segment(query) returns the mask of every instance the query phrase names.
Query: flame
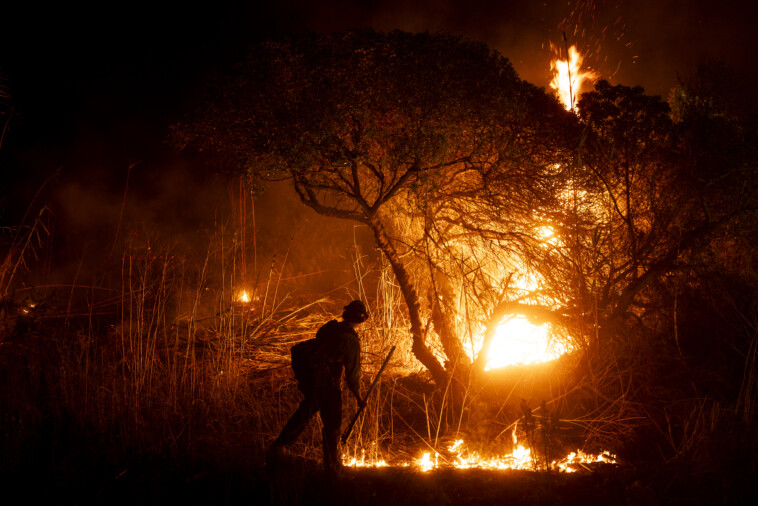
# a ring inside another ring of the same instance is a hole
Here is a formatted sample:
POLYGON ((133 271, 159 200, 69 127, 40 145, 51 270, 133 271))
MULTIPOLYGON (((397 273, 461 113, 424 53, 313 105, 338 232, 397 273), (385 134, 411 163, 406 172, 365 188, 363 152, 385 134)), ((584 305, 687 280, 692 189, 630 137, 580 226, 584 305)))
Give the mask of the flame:
MULTIPOLYGON (((516 435, 516 426, 514 426, 513 434, 514 448, 511 453, 497 456, 483 457, 477 452, 468 450, 463 439, 456 440, 447 450, 453 457, 440 463, 440 454, 436 452, 423 452, 421 456, 411 462, 403 461, 390 464, 384 459, 366 459, 364 450, 360 459, 342 456, 343 465, 347 467, 409 467, 425 473, 442 468, 471 469, 498 470, 533 470, 537 468, 530 449, 517 442, 516 435)), ((570 453, 562 459, 551 462, 550 468, 559 472, 568 473, 576 472, 581 469, 589 470, 589 465, 598 463, 617 464, 616 456, 608 452, 604 452, 600 454, 591 454, 578 450, 570 453)))
POLYGON ((583 58, 579 53, 574 44, 568 50, 568 60, 563 60, 556 58, 551 61, 551 70, 555 74, 549 86, 554 89, 558 97, 564 105, 565 109, 570 111, 574 109, 580 91, 585 81, 591 80, 597 77, 596 73, 590 70, 585 71, 581 69, 583 58))
MULTIPOLYGON (((535 324, 524 316, 513 315, 499 324, 486 352, 485 370, 489 370, 519 364, 527 365, 551 361, 572 350, 567 343, 553 339, 553 332, 549 323, 535 324)), ((510 279, 512 291, 523 301, 528 304, 534 301, 531 295, 539 293, 544 281, 536 275, 527 272, 518 275, 510 279)), ((549 222, 544 222, 532 232, 545 248, 559 246, 563 242, 559 233, 549 222)), ((482 327, 466 348, 470 358, 480 353, 486 329, 482 327)), ((536 304, 545 304, 545 300, 537 300, 536 304)))
POLYGON ((559 240, 557 235, 554 229, 550 226, 542 226, 537 230, 537 234, 538 238, 543 244, 555 246, 559 245, 559 240))
POLYGON ((526 365, 550 361, 556 359, 569 350, 564 344, 550 339, 550 324, 535 325, 529 322, 526 318, 518 317, 505 322, 498 327, 487 354, 486 370, 518 364, 526 365))
POLYGON ((250 296, 246 290, 243 290, 239 291, 236 297, 237 302, 244 303, 249 303, 251 299, 250 300, 250 296))
POLYGON ((422 472, 427 472, 438 467, 438 458, 439 454, 435 452, 435 458, 433 463, 431 459, 429 452, 425 452, 422 456, 417 462, 418 466, 422 472))
POLYGON ((533 468, 533 463, 530 449, 524 447, 523 445, 517 444, 514 450, 509 454, 484 458, 477 452, 469 452, 461 439, 456 443, 456 449, 450 448, 450 451, 456 451, 455 461, 453 461, 452 466, 459 469, 473 469, 471 468, 498 470, 513 469, 519 469, 524 470, 533 468))
POLYGON ((607 451, 597 455, 587 454, 578 449, 576 452, 572 452, 566 457, 557 463, 555 460, 552 464, 554 468, 562 472, 571 473, 576 472, 577 468, 586 468, 586 464, 599 463, 617 464, 616 456, 607 451))
MULTIPOLYGON (((497 328, 487 353, 485 370, 489 370, 518 364, 527 365, 551 361, 570 351, 570 347, 565 343, 552 339, 552 332, 549 322, 536 325, 523 316, 514 316, 501 323, 497 328)), ((521 276, 515 280, 515 287, 524 292, 533 292, 539 290, 539 281, 531 276, 521 276)), ((537 233, 543 241, 552 241, 553 245, 559 240, 553 229, 548 226, 544 226, 537 233)))
POLYGON ((344 455, 342 457, 343 465, 347 467, 386 467, 388 466, 387 462, 383 459, 366 459, 366 453, 364 448, 361 453, 361 457, 359 460, 355 457, 349 458, 344 455))

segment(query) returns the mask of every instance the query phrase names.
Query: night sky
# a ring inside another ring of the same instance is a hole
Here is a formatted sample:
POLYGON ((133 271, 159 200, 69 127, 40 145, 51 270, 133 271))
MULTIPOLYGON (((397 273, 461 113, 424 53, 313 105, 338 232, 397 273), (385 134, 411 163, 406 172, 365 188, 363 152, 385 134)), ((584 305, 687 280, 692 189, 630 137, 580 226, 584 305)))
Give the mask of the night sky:
POLYGON ((485 42, 508 57, 521 77, 546 88, 550 78, 551 43, 562 45, 562 32, 587 55, 584 63, 612 82, 645 87, 648 92, 665 96, 680 75, 690 75, 700 60, 722 60, 751 77, 758 77, 753 62, 756 46, 753 25, 758 16, 755 2, 662 0, 658 1, 506 1, 439 0, 417 1, 310 1, 276 0, 234 5, 177 5, 171 8, 139 3, 109 4, 96 9, 60 5, 52 10, 39 6, 3 7, 0 35, 0 78, 11 99, 6 99, 6 113, 12 107, 13 114, 0 153, 2 184, 0 191, 0 221, 12 224, 18 204, 27 202, 45 179, 54 174, 59 189, 74 181, 95 184, 118 200, 128 166, 139 162, 134 176, 155 194, 155 172, 184 170, 164 141, 169 125, 190 109, 204 79, 215 69, 222 69, 242 56, 250 43, 306 30, 321 33, 366 27, 382 30, 447 31, 485 42))

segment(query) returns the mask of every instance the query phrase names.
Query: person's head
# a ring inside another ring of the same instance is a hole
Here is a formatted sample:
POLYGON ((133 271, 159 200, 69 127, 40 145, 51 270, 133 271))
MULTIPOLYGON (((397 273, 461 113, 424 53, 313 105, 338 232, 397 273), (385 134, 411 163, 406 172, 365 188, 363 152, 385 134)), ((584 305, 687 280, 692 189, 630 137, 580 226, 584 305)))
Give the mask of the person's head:
POLYGON ((354 300, 344 307, 342 315, 343 320, 354 325, 364 322, 368 317, 367 309, 364 303, 359 300, 354 300))

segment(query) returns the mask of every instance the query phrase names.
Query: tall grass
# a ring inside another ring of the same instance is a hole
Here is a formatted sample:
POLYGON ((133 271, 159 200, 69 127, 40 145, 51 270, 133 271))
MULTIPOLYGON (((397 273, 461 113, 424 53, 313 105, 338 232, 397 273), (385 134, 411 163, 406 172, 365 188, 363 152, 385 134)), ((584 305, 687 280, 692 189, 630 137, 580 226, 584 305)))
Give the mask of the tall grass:
MULTIPOLYGON (((374 300, 370 320, 361 328, 364 392, 391 345, 400 345, 391 368, 411 357, 403 329, 407 325, 399 308, 399 290, 386 275, 365 265, 356 245, 354 284, 342 288, 342 293, 308 299, 297 293, 297 279, 286 281, 286 251, 273 257, 267 271, 255 274, 256 283, 239 273, 243 247, 236 230, 220 229, 212 236, 200 261, 188 261, 185 253, 161 238, 132 235, 116 266, 118 283, 113 286, 87 287, 80 283, 69 288, 60 300, 53 298, 45 308, 37 307, 22 319, 17 316, 28 309, 20 300, 8 299, 3 322, 26 321, 3 335, 0 347, 0 404, 2 408, 0 472, 36 474, 40 463, 52 476, 67 470, 61 482, 70 482, 74 473, 79 481, 115 482, 155 461, 185 477, 204 469, 221 469, 252 473, 263 465, 263 450, 276 436, 301 399, 289 366, 289 348, 296 342, 312 337, 320 326, 339 314, 347 299, 374 300), (237 294, 245 289, 251 301, 241 302, 237 294), (385 277, 380 283, 364 283, 375 275, 385 277)), ((344 450, 348 454, 379 458, 392 451, 395 433, 392 403, 398 389, 387 372, 344 450)), ((320 458, 320 422, 316 418, 291 451, 314 461, 320 458)), ((355 404, 347 399, 344 416, 352 414, 355 404)))
MULTIPOLYGON (((232 298, 236 285, 234 261, 238 245, 210 245, 203 265, 197 268, 182 261, 181 254, 155 240, 127 246, 120 263, 120 285, 102 293, 82 287, 72 288, 74 303, 52 300, 46 308, 27 306, 23 298, 4 297, 0 343, 0 471, 11 472, 47 470, 55 475, 64 469, 86 474, 104 474, 101 479, 110 480, 150 459, 165 459, 188 472, 200 465, 258 467, 264 444, 281 425, 281 415, 297 402, 286 365, 288 349, 285 336, 297 336, 312 329, 313 322, 303 308, 270 296, 266 305, 242 305, 232 298)), ((3 279, 11 280, 21 252, 16 247, 3 259, 3 279)), ((19 244, 24 249, 29 238, 19 244)))

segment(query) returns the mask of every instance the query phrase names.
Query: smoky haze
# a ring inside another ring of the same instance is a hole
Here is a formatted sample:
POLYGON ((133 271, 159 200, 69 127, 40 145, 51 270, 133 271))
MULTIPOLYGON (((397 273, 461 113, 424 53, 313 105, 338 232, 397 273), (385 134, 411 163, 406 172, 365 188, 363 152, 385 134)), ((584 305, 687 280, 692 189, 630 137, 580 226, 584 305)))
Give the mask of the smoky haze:
MULTIPOLYGON (((345 297, 349 290, 355 291, 353 265, 356 248, 373 257, 368 231, 356 224, 321 216, 301 204, 288 183, 271 184, 257 200, 240 191, 240 177, 216 174, 210 170, 199 172, 193 162, 174 160, 159 162, 135 162, 131 170, 121 167, 122 188, 114 187, 95 177, 61 179, 53 192, 54 228, 49 247, 50 265, 47 273, 33 277, 38 284, 67 284, 75 278, 78 285, 120 284, 124 275, 124 266, 130 262, 141 263, 147 255, 161 263, 165 254, 172 266, 190 266, 188 283, 198 283, 200 269, 209 258, 206 286, 215 291, 223 286, 221 257, 228 264, 224 267, 228 284, 234 270, 235 283, 250 289, 257 285, 259 291, 278 286, 283 296, 296 285, 291 297, 316 296, 337 289, 336 297, 345 297)), ((363 259, 368 265, 376 259, 363 259)))

